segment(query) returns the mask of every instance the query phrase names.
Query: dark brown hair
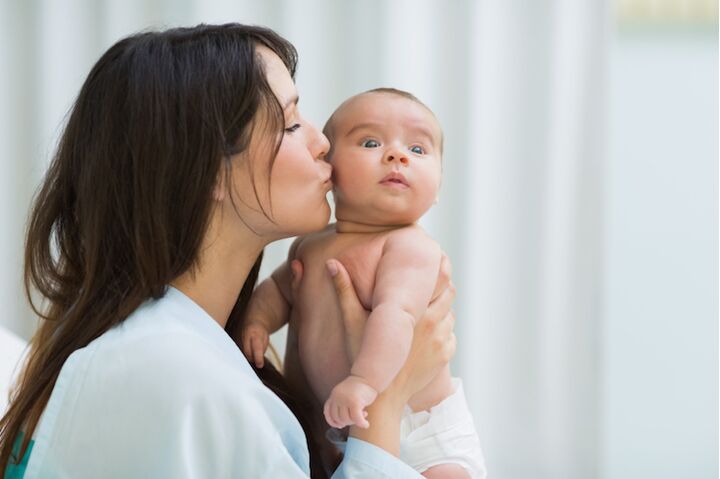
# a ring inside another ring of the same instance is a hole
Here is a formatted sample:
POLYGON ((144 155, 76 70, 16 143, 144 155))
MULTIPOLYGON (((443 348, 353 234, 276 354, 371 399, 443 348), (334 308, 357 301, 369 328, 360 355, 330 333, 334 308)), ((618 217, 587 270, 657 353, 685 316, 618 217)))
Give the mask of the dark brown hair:
MULTIPOLYGON (((283 131, 282 109, 267 82, 255 47, 261 43, 276 53, 294 76, 298 55, 291 44, 269 29, 228 23, 141 33, 119 40, 94 65, 82 87, 69 116, 57 150, 33 203, 26 234, 24 279, 27 298, 41 320, 5 414, 0 421, 0 473, 23 456, 67 357, 121 322, 145 300, 164 296, 168 282, 194 267, 213 207, 212 192, 220 174, 229 175, 232 161, 242 161, 236 155, 246 152, 251 137, 268 140, 269 169, 277 152, 283 131), (11 458, 13 444, 22 431, 24 438, 19 456, 11 458)), ((236 310, 243 311, 256 280, 262 254, 240 293, 236 310)), ((283 387, 281 377, 276 379, 275 389, 283 387)))

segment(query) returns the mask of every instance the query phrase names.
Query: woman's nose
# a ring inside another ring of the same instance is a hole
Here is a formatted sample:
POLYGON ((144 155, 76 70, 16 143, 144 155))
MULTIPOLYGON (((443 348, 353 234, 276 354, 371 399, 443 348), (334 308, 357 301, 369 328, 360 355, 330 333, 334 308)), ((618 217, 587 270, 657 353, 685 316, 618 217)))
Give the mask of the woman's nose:
POLYGON ((385 162, 390 163, 399 163, 403 165, 408 165, 409 161, 408 155, 401 150, 396 148, 390 148, 385 154, 383 158, 385 162))
POLYGON ((313 125, 312 128, 315 134, 315 135, 312 147, 312 153, 314 158, 321 158, 327 155, 330 148, 330 144, 328 138, 318 129, 313 125))

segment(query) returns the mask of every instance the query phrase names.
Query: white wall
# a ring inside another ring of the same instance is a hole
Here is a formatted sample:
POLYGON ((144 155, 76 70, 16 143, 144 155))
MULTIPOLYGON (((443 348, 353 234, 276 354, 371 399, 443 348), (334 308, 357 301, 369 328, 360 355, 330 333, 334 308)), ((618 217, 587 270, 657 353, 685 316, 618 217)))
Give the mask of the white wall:
MULTIPOLYGON (((64 115, 94 60, 118 38, 144 28, 233 21, 268 25, 292 41, 301 53, 298 83, 304 115, 319 125, 347 95, 375 86, 390 85, 410 90, 433 106, 445 130, 446 150, 441 200, 423 222, 455 261, 459 349, 453 366, 463 375, 492 476, 502 479, 705 478, 717 476, 718 153, 717 22, 700 34, 665 29, 638 34, 610 32, 612 0, 452 0, 337 1, 333 0, 70 0, 0 1, 0 265, 0 324, 28 338, 35 325, 22 297, 20 278, 23 232, 29 198, 46 165, 64 115)), ((269 246, 263 276, 285 256, 287 241, 269 246)), ((663 0, 687 6, 690 0, 663 0)))
POLYGON ((609 153, 607 165, 605 303, 603 346, 604 432, 604 476, 608 479, 718 478, 718 62, 717 31, 652 30, 617 33, 611 53, 609 153))

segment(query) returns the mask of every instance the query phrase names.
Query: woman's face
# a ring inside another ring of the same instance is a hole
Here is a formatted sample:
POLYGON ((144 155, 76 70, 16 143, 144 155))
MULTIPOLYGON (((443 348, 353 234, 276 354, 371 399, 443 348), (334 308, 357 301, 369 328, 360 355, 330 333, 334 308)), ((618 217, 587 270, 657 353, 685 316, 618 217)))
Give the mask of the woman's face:
MULTIPOLYGON (((233 177, 235 204, 243 222, 259 235, 273 239, 304 234, 322 229, 328 223, 330 211, 326 196, 331 189, 331 167, 324 159, 329 147, 329 141, 315 126, 304 119, 298 109, 298 95, 291 76, 281 59, 267 47, 258 46, 257 50, 264 63, 268 82, 283 109, 285 131, 270 174, 269 189, 267 174, 274 138, 267 138, 268 132, 262 127, 256 128, 246 158, 233 167, 233 177), (247 165, 244 161, 250 161, 253 165, 247 165), (270 218, 265 217, 264 210, 270 218)), ((262 120, 264 112, 257 116, 262 120)))

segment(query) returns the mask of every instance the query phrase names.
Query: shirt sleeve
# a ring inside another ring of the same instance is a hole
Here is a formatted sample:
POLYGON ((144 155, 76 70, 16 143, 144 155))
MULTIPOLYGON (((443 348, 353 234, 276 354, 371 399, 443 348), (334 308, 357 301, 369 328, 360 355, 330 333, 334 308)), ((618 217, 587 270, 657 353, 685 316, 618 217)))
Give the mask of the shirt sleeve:
POLYGON ((352 437, 348 439, 342 463, 331 478, 336 479, 422 479, 421 475, 412 468, 381 448, 361 440, 352 437))

